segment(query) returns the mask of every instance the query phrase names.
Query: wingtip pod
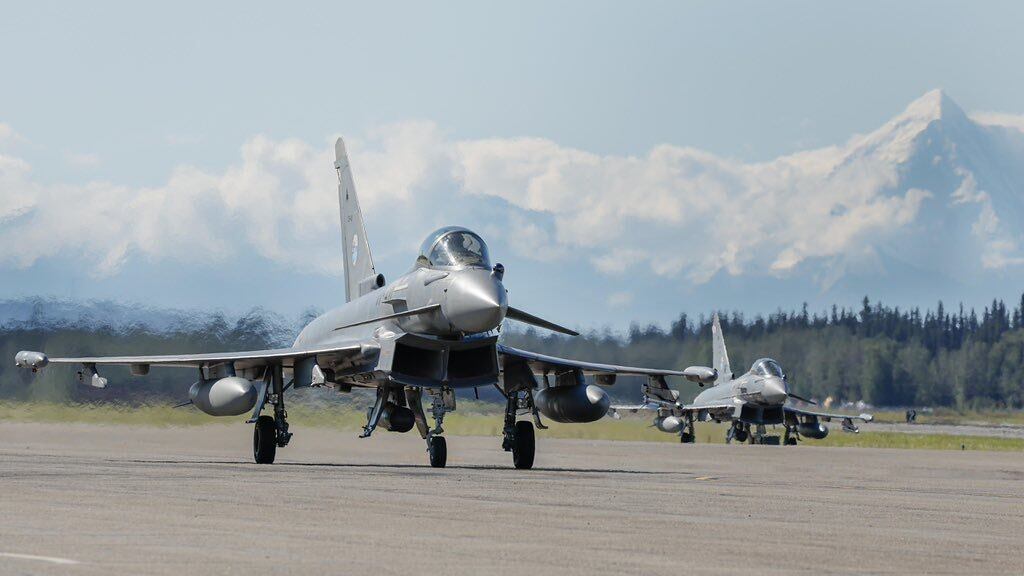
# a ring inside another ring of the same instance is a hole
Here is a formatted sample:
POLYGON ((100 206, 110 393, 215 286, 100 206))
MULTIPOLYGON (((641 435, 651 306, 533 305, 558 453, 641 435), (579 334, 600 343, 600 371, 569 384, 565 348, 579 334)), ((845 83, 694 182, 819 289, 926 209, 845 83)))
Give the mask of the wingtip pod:
POLYGON ((716 369, 704 366, 688 366, 683 372, 683 377, 692 382, 700 384, 701 386, 712 383, 717 379, 718 373, 716 369))
POLYGON ((15 363, 16 367, 30 369, 35 372, 44 367, 49 363, 49 359, 44 353, 33 351, 20 351, 15 356, 15 363))
POLYGON ((873 420, 873 415, 868 413, 863 413, 859 415, 860 420, 861 419, 865 422, 872 422, 873 420))

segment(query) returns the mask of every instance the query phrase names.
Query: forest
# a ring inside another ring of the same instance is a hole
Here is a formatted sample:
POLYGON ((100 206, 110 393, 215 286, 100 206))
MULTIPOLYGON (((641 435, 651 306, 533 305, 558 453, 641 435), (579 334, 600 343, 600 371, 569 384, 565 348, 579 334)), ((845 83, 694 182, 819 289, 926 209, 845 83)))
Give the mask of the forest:
MULTIPOLYGON (((741 374, 759 357, 772 357, 782 364, 793 392, 821 400, 831 397, 836 402, 863 401, 877 407, 951 407, 960 409, 1021 408, 1024 403, 1024 295, 1012 309, 997 299, 980 312, 960 306, 950 311, 940 302, 933 310, 903 309, 864 299, 859 309, 836 308, 810 313, 805 305, 801 310, 746 317, 738 312, 719 313, 734 372, 741 374)), ((0 322, 0 374, 0 400, 116 400, 137 402, 181 400, 196 376, 181 369, 155 369, 148 377, 131 377, 126 369, 108 368, 105 374, 113 384, 105 390, 84 389, 73 385, 72 368, 53 366, 34 376, 13 366, 13 354, 22 349, 43 350, 52 355, 139 354, 257 349, 289 345, 296 332, 316 311, 310 311, 292 323, 267 310, 255 309, 233 320, 222 313, 184 317, 171 325, 154 331, 141 322, 114 326, 96 318, 57 321, 47 318, 44 310, 30 318, 0 322)), ((599 329, 571 338, 506 323, 501 336, 506 344, 554 355, 610 363, 672 368, 711 363, 710 315, 691 316, 681 313, 668 327, 632 325, 625 334, 599 329)), ((620 401, 639 401, 639 380, 622 379, 609 391, 620 401)), ((694 396, 699 390, 686 383, 676 383, 684 399, 694 396)))

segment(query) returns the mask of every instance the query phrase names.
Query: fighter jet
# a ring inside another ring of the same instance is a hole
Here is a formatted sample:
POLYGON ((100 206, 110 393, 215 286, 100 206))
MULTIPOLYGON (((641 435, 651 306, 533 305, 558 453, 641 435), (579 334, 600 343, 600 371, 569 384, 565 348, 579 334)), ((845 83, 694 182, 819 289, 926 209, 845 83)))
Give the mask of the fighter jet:
POLYGON ((44 352, 22 351, 15 356, 17 366, 36 371, 50 364, 78 364, 78 381, 102 389, 108 381, 97 372, 101 365, 127 365, 134 376, 146 375, 152 366, 183 367, 198 371, 198 379, 189 390, 190 404, 211 416, 234 416, 251 413, 248 422, 254 424, 253 453, 257 464, 274 463, 277 448, 286 447, 292 437, 285 402, 285 393, 322 385, 347 393, 357 386, 377 389, 361 437, 369 437, 379 427, 402 434, 415 427, 426 442, 431 467, 445 467, 448 451, 442 423, 446 414, 456 409, 455 391, 495 386, 505 398, 502 449, 511 452, 515 468, 531 469, 535 455, 535 425, 543 429, 540 414, 559 422, 593 422, 606 415, 611 400, 601 387, 613 384, 619 374, 645 376, 651 389, 667 390, 666 377, 684 375, 678 371, 628 367, 560 358, 499 345, 497 331, 506 318, 570 335, 577 333, 511 306, 504 283, 506 271, 502 264, 492 264, 487 245, 479 235, 464 227, 439 228, 424 240, 410 271, 388 284, 374 265, 344 143, 338 138, 335 148, 343 244, 346 303, 310 321, 288 349, 144 356, 80 357, 48 357, 44 352), (431 427, 424 412, 423 395, 430 397, 431 427), (584 380, 592 375, 596 386, 584 380))
POLYGON ((854 424, 855 420, 869 422, 874 418, 869 414, 851 415, 837 414, 799 406, 792 401, 810 405, 815 403, 791 392, 788 388, 788 380, 779 363, 770 358, 759 358, 745 374, 735 378, 732 372, 718 315, 714 314, 712 325, 713 351, 713 367, 692 366, 683 371, 687 378, 702 385, 710 381, 714 385, 702 392, 689 404, 680 404, 678 391, 644 385, 643 404, 630 406, 611 406, 609 413, 614 419, 620 417, 619 411, 652 411, 656 413, 653 426, 664 432, 679 434, 681 443, 695 442, 694 421, 732 422, 725 439, 727 443, 748 441, 752 444, 779 444, 780 436, 767 434, 766 425, 784 425, 784 445, 795 445, 804 438, 824 439, 830 430, 821 422, 839 419, 845 432, 857 433, 859 429, 854 424))

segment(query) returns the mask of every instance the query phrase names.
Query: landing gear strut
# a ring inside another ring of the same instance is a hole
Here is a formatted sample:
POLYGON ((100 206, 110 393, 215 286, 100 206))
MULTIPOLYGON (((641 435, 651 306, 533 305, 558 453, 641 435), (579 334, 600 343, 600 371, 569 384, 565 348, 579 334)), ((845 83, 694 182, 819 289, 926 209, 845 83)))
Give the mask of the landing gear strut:
POLYGON ((506 405, 502 448, 506 451, 512 451, 514 467, 518 469, 531 469, 534 463, 536 447, 534 424, 529 421, 517 421, 518 412, 520 408, 528 409, 538 423, 538 427, 542 427, 529 391, 524 391, 522 399, 519 392, 511 392, 506 395, 506 405))
POLYGON ((254 430, 253 445, 254 461, 259 464, 272 464, 275 459, 277 447, 286 447, 293 435, 289 430, 284 400, 284 392, 286 388, 283 382, 282 366, 268 366, 268 371, 264 379, 264 388, 262 397, 258 403, 254 412, 255 419, 249 421, 255 423, 254 430), (274 415, 258 415, 269 401, 273 406, 274 415))

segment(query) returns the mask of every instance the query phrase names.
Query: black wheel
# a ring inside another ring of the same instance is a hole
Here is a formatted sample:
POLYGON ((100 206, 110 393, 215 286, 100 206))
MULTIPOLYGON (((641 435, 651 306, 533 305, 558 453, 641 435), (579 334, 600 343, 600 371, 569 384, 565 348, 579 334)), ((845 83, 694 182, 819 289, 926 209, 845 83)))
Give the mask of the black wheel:
POLYGON ((442 468, 446 466, 447 453, 446 440, 443 436, 433 436, 431 438, 428 451, 429 455, 430 465, 436 468, 442 468))
POLYGON ((680 443, 695 443, 695 434, 683 432, 680 436, 680 443))
POLYGON ((534 428, 532 422, 526 421, 518 421, 515 425, 515 437, 513 447, 513 462, 516 469, 531 469, 534 462, 536 445, 534 428))
POLYGON ((793 446, 797 445, 797 438, 792 436, 790 436, 785 439, 785 445, 789 446, 793 446))
POLYGON ((746 430, 737 429, 734 435, 734 439, 739 443, 743 443, 747 441, 750 435, 746 430))
POLYGON ((277 443, 277 429, 275 421, 272 416, 264 415, 258 418, 254 428, 253 450, 255 462, 259 464, 272 464, 275 458, 277 443))

